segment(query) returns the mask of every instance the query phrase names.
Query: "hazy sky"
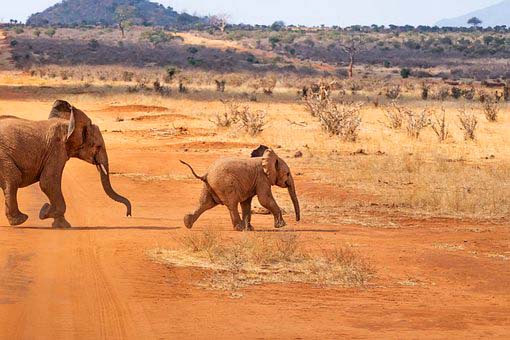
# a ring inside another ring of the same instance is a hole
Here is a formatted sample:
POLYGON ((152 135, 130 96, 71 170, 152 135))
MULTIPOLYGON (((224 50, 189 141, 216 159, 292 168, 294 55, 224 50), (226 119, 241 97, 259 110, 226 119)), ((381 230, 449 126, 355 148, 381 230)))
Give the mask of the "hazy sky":
MULTIPOLYGON (((500 2, 501 0, 356 0, 253 0, 246 1, 235 0, 157 0, 166 6, 170 6, 179 11, 185 10, 191 14, 196 13, 204 15, 218 13, 228 13, 234 22, 269 24, 277 20, 282 20, 288 24, 321 25, 319 24, 345 26, 355 24, 394 24, 431 25, 441 19, 453 17, 500 2)), ((0 21, 7 21, 12 18, 21 20, 25 20, 30 14, 41 11, 60 0, 1 0, 6 3, 0 7, 0 21)))

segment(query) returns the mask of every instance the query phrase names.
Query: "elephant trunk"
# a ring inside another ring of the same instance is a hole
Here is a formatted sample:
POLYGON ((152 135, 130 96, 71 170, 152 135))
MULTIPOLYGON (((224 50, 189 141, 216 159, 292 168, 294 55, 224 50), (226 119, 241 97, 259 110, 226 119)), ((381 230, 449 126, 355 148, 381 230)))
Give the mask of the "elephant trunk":
POLYGON ((300 221, 300 208, 299 203, 296 192, 295 187, 294 181, 292 177, 289 178, 287 188, 293 204, 296 216, 296 221, 300 221))
POLYGON ((109 174, 109 166, 107 157, 106 152, 100 152, 97 162, 97 168, 100 174, 101 180, 102 185, 105 192, 111 199, 117 202, 121 203, 125 205, 127 210, 126 215, 131 217, 131 204, 129 200, 115 192, 111 185, 109 174))

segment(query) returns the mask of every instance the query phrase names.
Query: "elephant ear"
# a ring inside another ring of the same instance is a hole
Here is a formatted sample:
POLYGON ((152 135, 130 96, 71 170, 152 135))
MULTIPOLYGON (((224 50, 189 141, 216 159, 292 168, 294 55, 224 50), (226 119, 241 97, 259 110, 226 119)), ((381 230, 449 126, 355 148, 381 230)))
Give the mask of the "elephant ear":
POLYGON ((267 175, 271 185, 275 185, 277 181, 278 172, 279 164, 279 159, 275 152, 271 149, 269 148, 263 153, 262 160, 262 167, 265 174, 267 175))
POLYGON ((67 141, 74 145, 79 146, 83 144, 86 138, 87 129, 92 123, 89 117, 82 111, 76 108, 66 101, 62 100, 57 100, 53 105, 51 112, 50 111, 49 120, 54 118, 68 120, 69 124, 67 135, 67 141))
POLYGON ((257 158, 262 157, 265 151, 269 149, 270 148, 264 145, 260 145, 258 148, 252 151, 251 156, 253 158, 257 158))

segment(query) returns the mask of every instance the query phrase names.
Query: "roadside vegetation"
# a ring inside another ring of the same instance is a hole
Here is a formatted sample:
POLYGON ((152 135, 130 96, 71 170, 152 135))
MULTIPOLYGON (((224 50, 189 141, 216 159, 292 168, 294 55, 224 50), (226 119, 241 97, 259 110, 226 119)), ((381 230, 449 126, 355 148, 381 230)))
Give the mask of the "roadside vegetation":
POLYGON ((208 270, 208 275, 197 284, 207 289, 222 290, 234 292, 241 288, 253 285, 276 283, 304 283, 322 286, 366 287, 376 271, 368 260, 362 256, 352 247, 347 245, 342 247, 326 248, 314 253, 308 252, 305 245, 296 234, 279 233, 272 235, 261 235, 245 234, 240 240, 229 240, 222 237, 220 233, 211 229, 188 234, 181 239, 181 248, 173 250, 159 249, 151 251, 151 256, 155 259, 166 264, 179 267, 194 267, 208 270))

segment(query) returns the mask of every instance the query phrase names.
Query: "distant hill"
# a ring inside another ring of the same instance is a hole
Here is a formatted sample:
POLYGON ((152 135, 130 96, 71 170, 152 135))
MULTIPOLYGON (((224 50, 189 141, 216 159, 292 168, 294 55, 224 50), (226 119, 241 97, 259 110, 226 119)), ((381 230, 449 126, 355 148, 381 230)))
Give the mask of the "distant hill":
POLYGON ((45 25, 65 25, 88 24, 93 25, 97 24, 112 25, 116 24, 115 16, 118 6, 129 6, 133 13, 133 17, 131 21, 136 24, 145 25, 170 26, 186 26, 194 24, 202 20, 198 17, 186 14, 180 14, 169 7, 164 7, 163 5, 145 0, 65 0, 41 12, 31 15, 27 21, 28 25, 38 26, 45 25))
POLYGON ((471 17, 476 17, 482 20, 482 26, 486 27, 491 25, 491 27, 505 25, 510 26, 510 0, 505 0, 505 1, 489 7, 469 13, 465 15, 456 18, 446 19, 440 21, 436 24, 441 27, 451 27, 470 26, 467 22, 471 17))

